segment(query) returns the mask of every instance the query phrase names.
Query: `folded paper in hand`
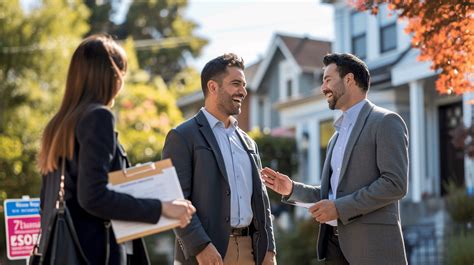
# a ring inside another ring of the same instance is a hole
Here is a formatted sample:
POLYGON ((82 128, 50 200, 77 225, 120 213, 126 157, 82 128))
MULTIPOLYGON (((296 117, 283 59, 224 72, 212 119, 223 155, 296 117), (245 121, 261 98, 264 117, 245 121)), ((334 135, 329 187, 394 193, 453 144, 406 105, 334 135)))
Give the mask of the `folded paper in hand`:
MULTIPOLYGON (((158 199, 162 201, 171 201, 177 199, 184 199, 177 175, 170 159, 166 159, 158 162, 153 162, 109 173, 109 183, 108 188, 115 191, 128 194, 136 198, 158 199)), ((111 220, 113 230, 117 239, 117 243, 121 243, 174 228, 180 225, 179 220, 171 219, 161 216, 160 220, 155 224, 151 224, 136 222, 115 220, 111 220)))
POLYGON ((291 201, 283 200, 280 202, 291 205, 305 208, 309 208, 315 204, 316 203, 306 203, 295 201, 291 201))

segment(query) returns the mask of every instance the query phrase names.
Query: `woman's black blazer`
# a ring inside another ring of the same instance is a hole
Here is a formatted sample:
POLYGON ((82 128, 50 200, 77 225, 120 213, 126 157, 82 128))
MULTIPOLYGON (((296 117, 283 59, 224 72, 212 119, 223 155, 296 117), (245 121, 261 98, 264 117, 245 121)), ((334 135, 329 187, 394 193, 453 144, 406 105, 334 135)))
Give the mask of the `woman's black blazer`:
MULTIPOLYGON (((128 164, 126 154, 119 143, 115 129, 115 123, 113 114, 108 108, 102 105, 93 105, 83 113, 75 128, 75 137, 74 156, 72 160, 67 160, 65 171, 65 188, 66 204, 71 214, 80 243, 90 264, 104 264, 106 252, 106 229, 104 223, 111 219, 153 223, 158 222, 161 214, 161 201, 153 199, 137 199, 125 194, 112 191, 107 188, 109 172, 121 169, 128 164)), ((52 211, 54 209, 59 187, 59 181, 61 168, 59 163, 59 169, 44 176, 41 191, 41 222, 43 233, 42 238, 48 237, 44 233, 48 226, 52 211)), ((131 258, 132 264, 149 264, 148 256, 144 245, 143 240, 134 240, 133 245, 133 254, 131 258)), ((124 254, 121 247, 117 245, 112 229, 110 229, 110 252, 109 265, 122 264, 120 256, 124 254)))

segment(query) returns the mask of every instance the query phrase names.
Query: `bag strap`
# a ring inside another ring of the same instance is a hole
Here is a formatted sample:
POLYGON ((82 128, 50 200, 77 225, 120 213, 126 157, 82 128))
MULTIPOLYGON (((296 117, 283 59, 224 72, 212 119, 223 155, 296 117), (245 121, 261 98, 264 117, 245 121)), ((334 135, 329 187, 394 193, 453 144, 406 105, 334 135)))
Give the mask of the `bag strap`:
MULTIPOLYGON (((65 158, 62 158, 61 167, 61 173, 59 189, 58 195, 58 199, 56 202, 56 207, 60 213, 64 214, 65 205, 64 200, 64 193, 65 195, 64 185, 65 173, 64 175, 65 169, 65 158)), ((32 255, 42 257, 42 253, 39 250, 40 241, 43 233, 41 232, 40 232, 34 244, 32 255)))
POLYGON ((64 190, 65 184, 64 185, 65 177, 65 164, 66 158, 63 157, 61 163, 61 173, 59 190, 58 194, 58 198, 56 202, 56 207, 60 213, 64 213, 65 203, 64 197, 65 195, 65 188, 64 190))

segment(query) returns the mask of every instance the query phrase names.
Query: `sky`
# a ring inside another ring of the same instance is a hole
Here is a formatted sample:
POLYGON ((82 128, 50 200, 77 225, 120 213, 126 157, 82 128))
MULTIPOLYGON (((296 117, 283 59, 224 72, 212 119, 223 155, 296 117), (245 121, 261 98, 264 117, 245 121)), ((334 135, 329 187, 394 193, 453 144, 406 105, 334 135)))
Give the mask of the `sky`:
POLYGON ((204 48, 201 56, 196 60, 187 60, 200 71, 206 62, 226 52, 232 52, 242 57, 247 65, 252 64, 265 55, 270 45, 272 37, 276 32, 294 36, 307 36, 318 39, 330 41, 334 39, 333 10, 332 5, 321 4, 316 0, 228 0, 189 0, 185 16, 199 25, 196 34, 209 40, 209 44, 204 48))

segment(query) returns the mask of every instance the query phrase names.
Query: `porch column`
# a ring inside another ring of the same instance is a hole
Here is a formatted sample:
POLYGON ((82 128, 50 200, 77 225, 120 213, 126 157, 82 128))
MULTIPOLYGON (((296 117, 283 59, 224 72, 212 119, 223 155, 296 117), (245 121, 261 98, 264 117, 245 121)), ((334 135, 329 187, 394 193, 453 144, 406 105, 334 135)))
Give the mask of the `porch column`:
POLYGON ((426 163, 424 131, 424 101, 423 80, 417 80, 409 83, 410 93, 410 136, 409 140, 410 150, 410 160, 411 170, 410 174, 412 195, 413 202, 420 202, 422 191, 421 186, 426 174, 425 168, 426 163))
MULTIPOLYGON (((467 92, 463 94, 463 121, 465 126, 469 128, 470 126, 474 125, 474 92, 467 92)), ((467 191, 470 195, 474 195, 474 159, 469 158, 466 154, 464 159, 465 175, 465 182, 467 191)), ((471 141, 474 141, 472 138, 471 141)))

